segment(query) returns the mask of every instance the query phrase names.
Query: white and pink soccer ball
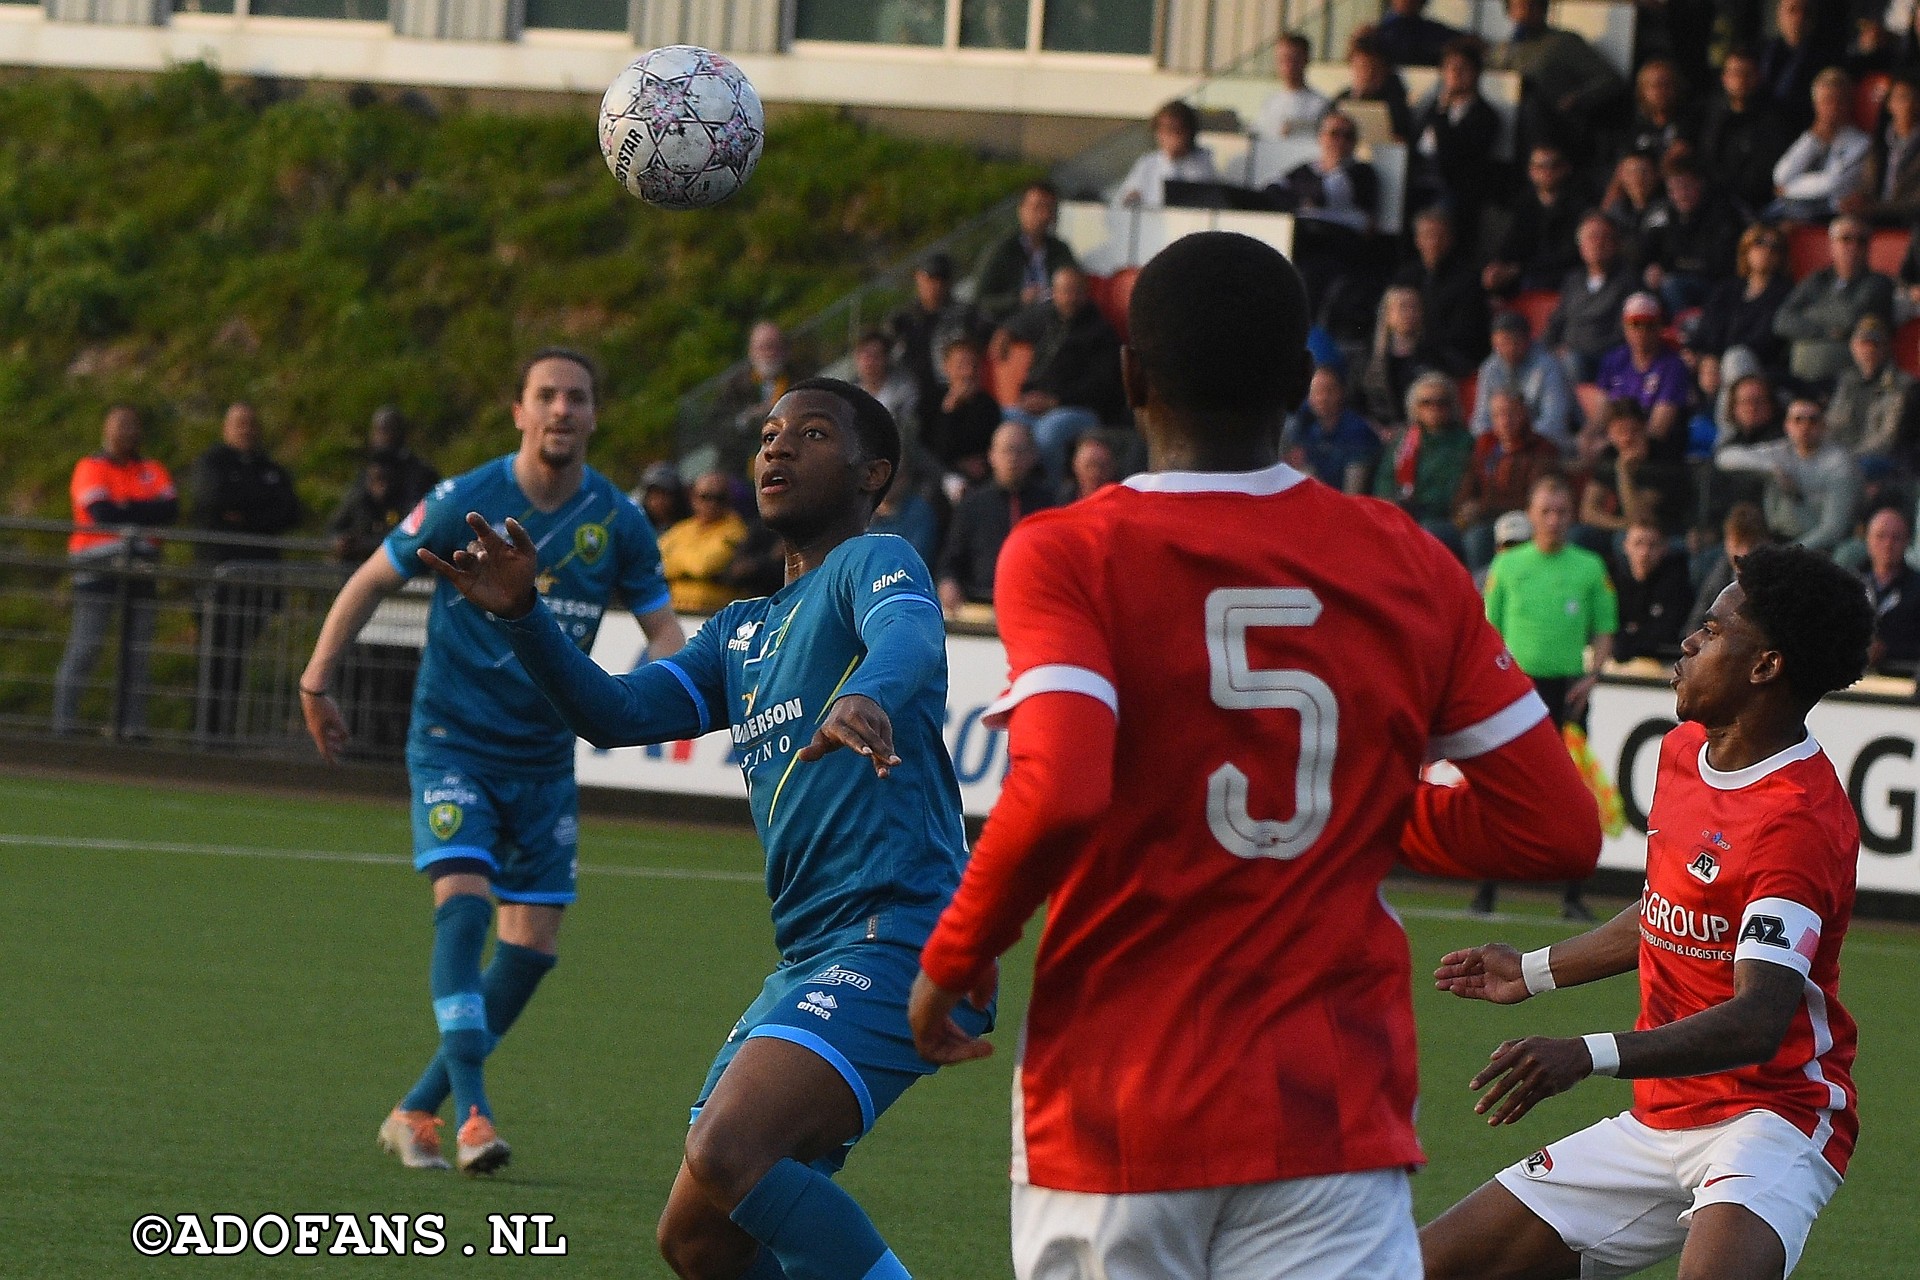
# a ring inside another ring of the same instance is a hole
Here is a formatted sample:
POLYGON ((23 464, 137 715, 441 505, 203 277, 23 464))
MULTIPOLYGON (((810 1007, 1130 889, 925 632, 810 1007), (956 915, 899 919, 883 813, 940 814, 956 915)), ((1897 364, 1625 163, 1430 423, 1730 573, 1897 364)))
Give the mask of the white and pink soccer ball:
POLYGON ((600 148, 612 173, 632 195, 652 205, 672 209, 706 208, 728 198, 744 184, 758 162, 764 143, 764 113, 756 91, 738 67, 728 59, 698 46, 676 45, 655 49, 637 58, 614 81, 603 97, 599 121, 600 148))

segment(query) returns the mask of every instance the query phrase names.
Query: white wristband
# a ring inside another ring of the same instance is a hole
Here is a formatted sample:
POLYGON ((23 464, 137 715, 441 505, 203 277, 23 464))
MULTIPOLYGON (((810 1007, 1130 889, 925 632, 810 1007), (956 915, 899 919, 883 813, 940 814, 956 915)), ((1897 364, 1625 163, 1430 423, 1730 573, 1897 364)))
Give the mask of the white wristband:
POLYGON ((1521 962, 1523 979, 1530 995, 1536 995, 1557 989, 1549 959, 1550 947, 1545 947, 1523 954, 1521 962))
POLYGON ((1583 1039, 1589 1051, 1593 1066, 1592 1074, 1602 1076, 1616 1076, 1620 1065, 1619 1052, 1615 1035, 1610 1032, 1585 1035, 1583 1039))

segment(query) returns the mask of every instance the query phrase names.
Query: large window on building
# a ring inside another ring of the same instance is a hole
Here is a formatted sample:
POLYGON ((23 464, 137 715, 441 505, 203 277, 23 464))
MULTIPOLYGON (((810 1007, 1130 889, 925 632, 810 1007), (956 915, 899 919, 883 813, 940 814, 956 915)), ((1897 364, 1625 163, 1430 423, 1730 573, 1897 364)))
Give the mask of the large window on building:
POLYGON ((1155 0, 796 0, 795 34, 798 39, 920 46, 951 46, 958 48, 1102 53, 1145 56, 1152 53, 1155 0))
POLYGON ((1028 0, 961 0, 959 43, 964 48, 1023 49, 1027 46, 1030 7, 1028 0))
POLYGON ((1097 52, 1146 55, 1151 53, 1154 0, 1046 0, 1043 21, 1042 48, 1051 51, 1097 52))
POLYGON ((248 12, 251 16, 266 17, 354 20, 386 22, 389 18, 389 0, 249 0, 248 12))
POLYGON ((624 31, 628 29, 629 15, 627 0, 526 0, 525 27, 597 31, 624 31))
POLYGON ((948 0, 800 0, 797 7, 795 29, 796 38, 835 41, 912 45, 943 45, 948 0))

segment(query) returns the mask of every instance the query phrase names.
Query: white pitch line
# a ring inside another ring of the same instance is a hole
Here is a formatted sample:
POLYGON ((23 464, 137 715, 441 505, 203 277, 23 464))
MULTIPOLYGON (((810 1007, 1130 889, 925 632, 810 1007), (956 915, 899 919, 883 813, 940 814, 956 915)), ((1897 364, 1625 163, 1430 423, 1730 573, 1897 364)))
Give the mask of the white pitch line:
MULTIPOLYGON (((169 853, 234 858, 411 867, 411 858, 397 855, 358 852, 79 837, 39 836, 0 832, 0 847, 23 847, 110 852, 169 853)), ((756 873, 689 868, 581 864, 580 874, 628 878, 750 884, 764 884, 764 876, 756 873)), ((1580 925, 1547 917, 1507 914, 1481 916, 1459 908, 1396 906, 1394 910, 1401 917, 1430 920, 1473 921, 1492 926, 1524 926, 1551 927, 1569 933, 1582 931, 1580 925)), ((1911 954, 1916 948, 1896 943, 1855 941, 1846 944, 1847 953, 1911 954)))

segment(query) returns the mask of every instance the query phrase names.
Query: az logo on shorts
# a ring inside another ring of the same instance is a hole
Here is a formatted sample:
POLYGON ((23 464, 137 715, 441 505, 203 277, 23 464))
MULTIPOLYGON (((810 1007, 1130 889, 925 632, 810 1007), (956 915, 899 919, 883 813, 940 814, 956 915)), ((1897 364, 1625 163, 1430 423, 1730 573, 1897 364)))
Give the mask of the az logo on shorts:
POLYGON ((1529 1178, 1540 1179, 1547 1177, 1553 1169, 1553 1161, 1547 1149, 1542 1148, 1526 1158, 1522 1164, 1523 1173, 1529 1178))
POLYGON ((451 803, 438 803, 428 811, 427 820, 430 829, 437 838, 443 841, 450 839, 459 829, 463 820, 463 811, 459 805, 451 803))

